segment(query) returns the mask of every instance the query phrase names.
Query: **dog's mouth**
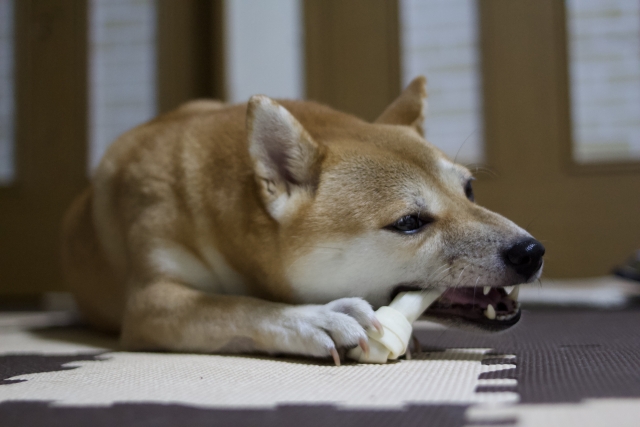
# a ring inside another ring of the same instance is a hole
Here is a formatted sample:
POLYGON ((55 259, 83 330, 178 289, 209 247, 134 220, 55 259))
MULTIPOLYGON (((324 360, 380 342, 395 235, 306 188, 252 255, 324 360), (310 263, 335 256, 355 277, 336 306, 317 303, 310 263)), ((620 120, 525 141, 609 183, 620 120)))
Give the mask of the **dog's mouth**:
MULTIPOLYGON (((496 331, 506 329, 516 324, 521 317, 520 305, 518 301, 519 285, 505 287, 467 287, 449 288, 424 312, 424 316, 440 319, 450 323, 468 323, 483 329, 496 331)), ((394 295, 400 292, 412 290, 419 290, 419 288, 408 286, 400 286, 394 290, 394 295)))

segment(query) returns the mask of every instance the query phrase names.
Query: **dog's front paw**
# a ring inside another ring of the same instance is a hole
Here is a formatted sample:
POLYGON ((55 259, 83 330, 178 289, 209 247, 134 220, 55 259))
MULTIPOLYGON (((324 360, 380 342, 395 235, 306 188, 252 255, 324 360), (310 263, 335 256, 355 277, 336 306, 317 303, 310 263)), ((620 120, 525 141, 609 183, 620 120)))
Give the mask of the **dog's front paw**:
POLYGON ((307 305, 290 307, 287 312, 281 344, 285 352, 317 357, 332 357, 337 365, 341 364, 338 350, 342 349, 346 350, 360 345, 365 353, 368 352, 368 345, 367 330, 379 329, 380 325, 370 304, 359 298, 343 298, 324 305, 307 305))

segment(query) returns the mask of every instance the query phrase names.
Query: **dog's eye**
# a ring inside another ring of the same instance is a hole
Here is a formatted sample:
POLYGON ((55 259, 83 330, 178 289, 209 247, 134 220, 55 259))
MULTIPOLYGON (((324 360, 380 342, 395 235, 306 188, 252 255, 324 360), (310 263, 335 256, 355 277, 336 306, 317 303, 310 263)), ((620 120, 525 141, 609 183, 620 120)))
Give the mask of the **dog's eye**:
POLYGON ((472 179, 471 179, 466 182, 464 189, 466 197, 472 202, 476 201, 475 200, 474 194, 472 186, 472 179))
POLYGON ((407 215, 402 217, 395 222, 389 227, 391 228, 404 233, 409 234, 415 232, 421 228, 427 223, 415 215, 407 215))

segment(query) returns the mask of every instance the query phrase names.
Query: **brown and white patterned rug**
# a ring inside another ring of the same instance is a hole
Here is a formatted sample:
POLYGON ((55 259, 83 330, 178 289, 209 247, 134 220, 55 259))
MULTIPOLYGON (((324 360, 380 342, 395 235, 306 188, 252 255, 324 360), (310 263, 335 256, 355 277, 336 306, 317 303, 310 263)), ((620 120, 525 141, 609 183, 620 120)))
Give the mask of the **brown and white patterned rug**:
POLYGON ((520 325, 502 334, 480 334, 442 328, 420 321, 415 329, 423 350, 411 359, 385 365, 347 364, 337 368, 326 361, 287 358, 119 352, 116 340, 79 327, 43 327, 48 323, 65 323, 61 313, 28 315, 0 314, 0 426, 7 426, 279 426, 353 425, 358 426, 563 426, 640 425, 640 309, 611 311, 555 309, 524 312, 520 325))

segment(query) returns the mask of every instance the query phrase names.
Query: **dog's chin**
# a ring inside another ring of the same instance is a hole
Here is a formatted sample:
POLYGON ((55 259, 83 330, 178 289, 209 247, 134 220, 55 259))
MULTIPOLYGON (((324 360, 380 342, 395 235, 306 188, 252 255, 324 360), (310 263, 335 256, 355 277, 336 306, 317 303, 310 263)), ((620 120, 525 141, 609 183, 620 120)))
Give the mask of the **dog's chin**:
MULTIPOLYGON (((513 326, 520 320, 521 314, 520 305, 518 301, 519 285, 507 288, 499 287, 486 288, 482 287, 467 287, 449 288, 423 313, 423 317, 433 321, 453 327, 491 332, 497 332, 505 330, 513 326)), ((422 288, 411 286, 397 286, 392 294, 392 298, 400 292, 420 290, 422 288)))

